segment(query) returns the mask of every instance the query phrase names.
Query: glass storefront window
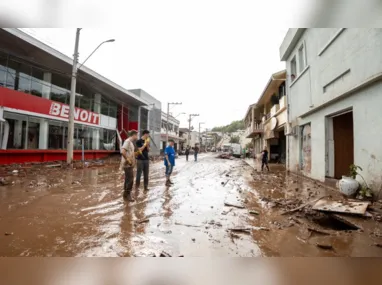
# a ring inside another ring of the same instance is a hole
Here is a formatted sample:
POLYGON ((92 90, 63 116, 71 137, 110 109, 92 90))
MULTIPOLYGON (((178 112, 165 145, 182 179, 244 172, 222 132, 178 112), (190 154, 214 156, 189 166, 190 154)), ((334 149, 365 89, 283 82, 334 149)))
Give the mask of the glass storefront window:
POLYGON ((5 57, 1 57, 0 55, 0 87, 4 87, 6 86, 6 82, 7 66, 7 58, 5 57))
POLYGON ((4 119, 8 120, 9 128, 9 133, 8 138, 7 149, 25 149, 26 147, 27 139, 26 141, 27 120, 27 116, 4 112, 4 119))
POLYGON ((52 74, 52 82, 50 98, 51 100, 67 104, 69 104, 70 94, 69 88, 70 84, 70 79, 61 75, 56 74, 52 74))
POLYGON ((62 122, 53 120, 49 120, 49 124, 48 143, 48 149, 66 149, 67 143, 67 132, 68 134, 67 127, 68 123, 66 122, 62 122))
POLYGON ((109 100, 107 99, 103 96, 101 98, 101 114, 108 116, 109 114, 109 100))
POLYGON ((112 101, 110 101, 109 111, 109 115, 110 117, 117 118, 117 111, 118 107, 117 103, 116 103, 112 101))
POLYGON ((32 70, 32 75, 31 90, 31 94, 40 97, 42 97, 43 89, 43 85, 51 86, 50 85, 50 83, 46 82, 44 82, 44 72, 41 70, 33 67, 32 70))

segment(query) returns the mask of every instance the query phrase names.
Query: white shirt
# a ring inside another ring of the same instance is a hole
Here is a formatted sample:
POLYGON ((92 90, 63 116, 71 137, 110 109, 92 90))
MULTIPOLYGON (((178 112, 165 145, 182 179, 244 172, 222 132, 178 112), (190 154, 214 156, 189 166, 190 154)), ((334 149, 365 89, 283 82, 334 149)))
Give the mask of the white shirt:
POLYGON ((130 139, 128 139, 130 138, 126 139, 122 146, 121 153, 123 148, 125 151, 126 149, 126 155, 130 160, 132 163, 131 165, 126 163, 126 160, 122 154, 121 161, 121 169, 128 167, 134 167, 136 164, 136 160, 134 152, 134 145, 130 139))

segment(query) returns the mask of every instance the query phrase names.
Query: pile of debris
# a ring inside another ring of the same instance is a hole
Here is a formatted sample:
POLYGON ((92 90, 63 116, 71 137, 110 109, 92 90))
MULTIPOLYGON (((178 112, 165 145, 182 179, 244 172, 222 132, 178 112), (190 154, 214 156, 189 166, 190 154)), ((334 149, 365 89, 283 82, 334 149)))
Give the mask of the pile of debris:
POLYGON ((221 153, 223 154, 219 154, 217 157, 217 158, 224 159, 233 159, 230 153, 221 153))

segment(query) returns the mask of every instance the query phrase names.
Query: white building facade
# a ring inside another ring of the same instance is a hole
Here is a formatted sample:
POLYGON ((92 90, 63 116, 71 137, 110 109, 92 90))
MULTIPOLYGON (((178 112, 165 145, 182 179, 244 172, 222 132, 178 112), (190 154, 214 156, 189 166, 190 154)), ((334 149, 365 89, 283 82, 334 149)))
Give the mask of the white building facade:
POLYGON ((313 29, 289 29, 280 48, 280 57, 282 61, 286 61, 287 73, 288 126, 287 135, 287 168, 292 171, 300 171, 306 176, 323 181, 327 178, 339 179, 344 175, 348 175, 350 165, 355 164, 363 168, 362 174, 374 192, 378 194, 382 184, 382 150, 379 140, 382 136, 382 117, 380 110, 382 103, 382 29, 335 29, 313 29))
POLYGON ((166 114, 168 113, 162 112, 161 119, 161 152, 163 152, 167 145, 167 131, 166 131, 168 128, 168 139, 172 139, 176 142, 174 147, 177 152, 178 150, 179 143, 181 138, 179 136, 179 127, 180 121, 171 115, 166 116, 168 115, 166 114))

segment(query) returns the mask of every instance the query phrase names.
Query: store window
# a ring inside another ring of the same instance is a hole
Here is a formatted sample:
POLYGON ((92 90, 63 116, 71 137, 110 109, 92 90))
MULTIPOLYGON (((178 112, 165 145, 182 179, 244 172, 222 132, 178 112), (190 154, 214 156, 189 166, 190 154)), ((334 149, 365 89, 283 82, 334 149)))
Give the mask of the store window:
POLYGON ((8 136, 7 149, 25 149, 27 144, 26 136, 27 126, 27 116, 20 115, 6 112, 4 112, 4 118, 8 121, 9 127, 9 132, 8 136))
POLYGON ((117 111, 118 107, 117 103, 116 103, 112 101, 110 101, 109 110, 109 116, 113 118, 117 118, 117 111))
POLYGON ((108 116, 109 114, 109 100, 103 96, 101 98, 101 114, 108 116))
POLYGON ((29 149, 39 149, 39 144, 40 124, 40 119, 38 118, 29 116, 27 122, 27 137, 26 148, 29 149))
POLYGON ((1 57, 0 55, 0 87, 4 87, 6 86, 6 82, 7 66, 7 58, 5 57, 1 57))
POLYGON ((49 120, 49 124, 48 143, 48 148, 51 149, 66 149, 67 143, 67 139, 68 129, 67 127, 68 123, 66 122, 62 122, 53 120, 49 120))
POLYGON ((50 98, 51 100, 67 104, 69 104, 70 94, 69 88, 70 84, 70 79, 61 75, 56 74, 52 74, 52 82, 50 98))
POLYGON ((104 150, 115 150, 116 142, 116 131, 112 130, 105 129, 101 129, 100 132, 101 137, 102 139, 101 146, 100 148, 104 150))
POLYGON ((33 67, 32 70, 31 85, 31 89, 30 93, 33 95, 37 96, 42 97, 43 93, 43 85, 50 86, 50 83, 48 82, 44 82, 44 73, 42 70, 33 67))

